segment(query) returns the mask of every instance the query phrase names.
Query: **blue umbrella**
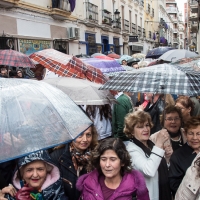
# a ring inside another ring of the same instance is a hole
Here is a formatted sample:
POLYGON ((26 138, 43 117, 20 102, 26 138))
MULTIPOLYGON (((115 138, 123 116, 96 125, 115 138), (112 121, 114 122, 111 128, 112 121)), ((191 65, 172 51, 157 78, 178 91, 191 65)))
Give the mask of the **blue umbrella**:
POLYGON ((117 61, 121 64, 122 64, 122 60, 126 60, 127 61, 132 58, 131 56, 127 55, 122 55, 117 61))
POLYGON ((165 46, 167 47, 161 47, 155 48, 151 50, 149 50, 146 56, 146 58, 150 58, 157 59, 158 58, 166 52, 170 50, 172 50, 175 48, 169 47, 165 46))
POLYGON ((10 79, 0 78, 0 122, 0 163, 6 161, 14 159, 42 149, 46 149, 69 142, 74 139, 89 127, 92 123, 77 105, 65 94, 60 90, 46 83, 39 81, 24 79, 10 79))

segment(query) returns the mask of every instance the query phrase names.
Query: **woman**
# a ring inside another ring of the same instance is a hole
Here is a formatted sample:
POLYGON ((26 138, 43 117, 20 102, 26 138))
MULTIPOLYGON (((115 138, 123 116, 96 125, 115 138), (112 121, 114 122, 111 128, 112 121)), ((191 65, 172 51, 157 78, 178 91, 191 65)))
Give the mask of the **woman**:
POLYGON ((1 200, 7 199, 12 200, 16 199, 17 200, 30 200, 34 199, 39 200, 65 200, 69 199, 65 195, 62 186, 62 181, 60 177, 60 173, 58 167, 54 165, 47 152, 42 150, 35 153, 30 154, 18 160, 19 171, 16 170, 13 177, 13 186, 10 184, 9 186, 2 189, 0 195, 1 200))
POLYGON ((76 189, 76 182, 79 176, 84 174, 87 173, 86 167, 88 163, 88 159, 90 158, 91 154, 91 152, 97 144, 97 138, 98 136, 96 130, 94 126, 92 126, 89 128, 82 134, 73 141, 65 146, 58 148, 51 153, 50 155, 54 162, 59 166, 62 176, 65 194, 69 197, 70 200, 78 200, 80 196, 80 194, 76 189))
POLYGON ((196 156, 200 151, 200 117, 191 117, 186 123, 184 127, 185 132, 185 136, 187 141, 184 145, 173 153, 170 159, 169 176, 170 187, 173 194, 174 196, 187 170, 191 165, 193 161, 196 156))
POLYGON ((175 198, 175 200, 199 200, 200 198, 200 153, 198 153, 198 154, 194 160, 191 166, 187 169, 186 174, 183 179, 177 191, 175 198))
POLYGON ((149 198, 148 191, 146 187, 144 179, 141 173, 132 169, 131 164, 130 157, 122 140, 118 138, 108 138, 100 143, 95 149, 92 155, 91 161, 90 168, 95 168, 95 170, 87 174, 80 177, 77 183, 77 187, 81 192, 81 199, 90 200, 125 200, 132 200, 135 196, 139 200, 148 200, 149 198))
MULTIPOLYGON (((186 140, 184 133, 184 129, 180 127, 184 126, 183 125, 183 122, 181 110, 178 107, 170 105, 172 106, 170 106, 166 107, 162 114, 160 120, 162 128, 163 127, 166 129, 170 136, 169 140, 166 143, 165 141, 164 147, 172 147, 173 151, 175 151, 185 144, 186 140)), ((155 144, 159 132, 155 132, 157 133, 152 134, 150 138, 155 144)), ((169 159, 168 157, 168 161, 169 163, 169 159)))
POLYGON ((164 147, 164 143, 169 139, 169 135, 165 129, 162 129, 158 135, 157 139, 155 144, 149 140, 151 127, 153 126, 150 115, 146 112, 142 111, 135 111, 137 112, 129 113, 125 118, 125 123, 124 132, 129 139, 126 143, 126 147, 131 156, 132 160, 132 164, 133 168, 142 172, 145 178, 146 183, 149 191, 149 195, 151 200, 171 200, 171 197, 168 180, 168 170, 167 166, 166 161, 163 157, 165 153, 164 147))
POLYGON ((191 99, 187 96, 180 96, 176 99, 175 106, 176 106, 180 108, 182 113, 183 121, 185 124, 186 122, 186 121, 190 119, 193 113, 194 109, 194 104, 191 99))

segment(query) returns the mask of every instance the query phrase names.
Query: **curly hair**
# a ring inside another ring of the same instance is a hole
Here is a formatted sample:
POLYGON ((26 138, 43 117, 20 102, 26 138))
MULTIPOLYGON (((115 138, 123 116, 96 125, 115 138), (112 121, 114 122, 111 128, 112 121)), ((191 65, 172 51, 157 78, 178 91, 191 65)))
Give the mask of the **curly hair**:
POLYGON ((102 171, 100 165, 100 158, 103 153, 107 150, 112 150, 116 153, 120 160, 123 165, 122 167, 121 165, 121 170, 120 172, 122 176, 127 172, 129 172, 128 173, 132 171, 131 160, 131 158, 127 150, 126 151, 126 147, 122 140, 118 138, 108 138, 106 139, 101 141, 96 147, 92 153, 92 156, 89 163, 88 168, 89 171, 93 170, 95 167, 101 175, 102 173, 102 171))
POLYGON ((192 128, 197 128, 195 127, 200 126, 200 116, 195 117, 197 116, 193 117, 192 117, 184 124, 184 128, 186 135, 188 131, 188 130, 192 128))
POLYGON ((146 122, 147 120, 150 126, 151 129, 153 126, 153 125, 150 114, 144 111, 137 110, 139 111, 132 112, 126 115, 125 120, 124 132, 128 138, 132 138, 133 136, 133 132, 135 125, 139 123, 141 124, 146 122))
POLYGON ((183 126, 183 120, 181 110, 180 108, 173 105, 168 105, 170 106, 167 106, 160 117, 160 123, 162 127, 164 127, 164 123, 166 115, 167 114, 174 113, 178 113, 179 117, 181 121, 181 126, 183 126))
POLYGON ((192 117, 192 115, 194 111, 194 102, 189 98, 191 97, 185 96, 180 96, 176 99, 175 103, 179 103, 185 107, 186 108, 191 108, 190 114, 192 117))

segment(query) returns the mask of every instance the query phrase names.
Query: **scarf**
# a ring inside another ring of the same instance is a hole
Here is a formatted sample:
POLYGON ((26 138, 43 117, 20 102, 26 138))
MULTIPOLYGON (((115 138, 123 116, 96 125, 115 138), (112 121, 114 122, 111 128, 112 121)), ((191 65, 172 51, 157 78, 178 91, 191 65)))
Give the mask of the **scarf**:
POLYGON ((30 197, 35 200, 43 200, 43 198, 41 192, 39 192, 35 191, 37 192, 32 192, 30 193, 30 197))
MULTIPOLYGON (((158 168, 159 180, 159 200, 171 200, 171 194, 169 185, 168 176, 168 170, 165 158, 162 158, 162 159, 158 168)), ((151 150, 152 150, 154 145, 155 145, 152 141, 148 140, 147 143, 148 147, 147 147, 141 142, 134 137, 133 137, 129 140, 134 143, 141 148, 144 152, 146 157, 149 158, 151 154, 151 150)))
POLYGON ((181 133, 180 128, 177 133, 173 133, 168 130, 167 130, 171 138, 174 138, 178 136, 181 136, 181 133))
POLYGON ((91 151, 92 150, 88 149, 82 153, 77 150, 73 144, 73 141, 69 146, 70 152, 72 159, 73 164, 76 171, 77 171, 79 166, 83 166, 84 168, 88 163, 89 158, 90 160, 91 155, 91 151))

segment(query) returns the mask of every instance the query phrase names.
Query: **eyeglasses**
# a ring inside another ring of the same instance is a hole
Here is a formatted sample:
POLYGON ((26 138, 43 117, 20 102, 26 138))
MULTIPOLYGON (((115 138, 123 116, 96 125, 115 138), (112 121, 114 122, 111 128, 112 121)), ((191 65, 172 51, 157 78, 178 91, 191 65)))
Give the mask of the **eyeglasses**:
POLYGON ((178 117, 174 117, 176 118, 167 118, 164 120, 171 122, 175 121, 176 122, 180 120, 180 118, 178 117))

